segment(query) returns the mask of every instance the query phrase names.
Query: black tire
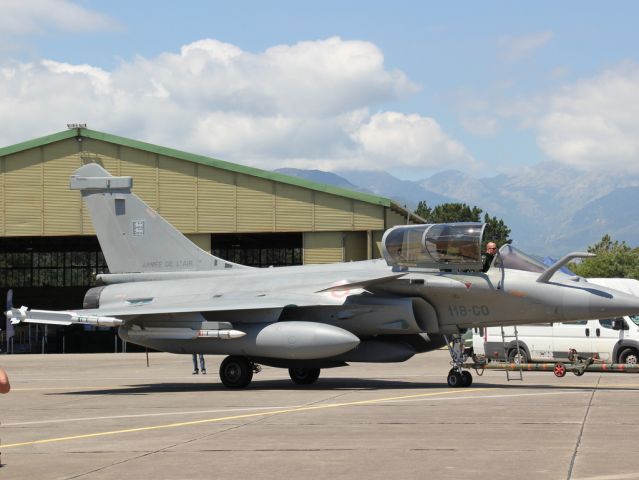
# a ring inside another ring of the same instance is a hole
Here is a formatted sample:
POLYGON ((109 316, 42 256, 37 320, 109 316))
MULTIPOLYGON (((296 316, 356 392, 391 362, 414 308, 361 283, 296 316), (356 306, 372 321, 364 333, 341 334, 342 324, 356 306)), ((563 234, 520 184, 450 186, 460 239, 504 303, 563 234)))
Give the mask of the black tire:
POLYGON ((639 363, 639 355, 636 349, 632 348, 625 348, 619 356, 619 363, 624 364, 633 364, 635 365, 639 363))
POLYGON ((253 369, 251 363, 245 357, 235 356, 228 356, 222 363, 219 371, 220 379, 225 386, 229 388, 244 388, 250 384, 253 376, 253 369))
POLYGON ((297 384, 302 385, 308 385, 312 384, 316 382, 320 375, 320 368, 289 368, 289 375, 292 380, 297 384))
POLYGON ((461 373, 462 379, 462 387, 469 387, 473 384, 473 379, 472 374, 468 371, 464 371, 461 373))
POLYGON ((463 382, 463 378, 461 374, 460 373, 456 371, 451 371, 453 372, 450 372, 447 378, 447 382, 450 387, 454 388, 461 387, 463 382))
POLYGON ((528 358, 525 349, 520 346, 518 350, 516 346, 508 352, 508 362, 518 364, 523 364, 528 363, 528 358))

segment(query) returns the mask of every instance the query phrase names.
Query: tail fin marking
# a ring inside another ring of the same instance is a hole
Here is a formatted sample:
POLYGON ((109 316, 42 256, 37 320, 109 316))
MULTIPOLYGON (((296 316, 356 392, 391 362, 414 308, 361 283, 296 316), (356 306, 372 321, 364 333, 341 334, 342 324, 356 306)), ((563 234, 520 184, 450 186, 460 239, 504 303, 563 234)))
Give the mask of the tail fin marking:
POLYGON ((80 191, 89 213, 108 266, 111 273, 202 271, 230 268, 248 268, 213 256, 198 247, 132 192, 132 177, 113 177, 106 170, 96 163, 90 163, 78 169, 71 178, 70 188, 80 191))

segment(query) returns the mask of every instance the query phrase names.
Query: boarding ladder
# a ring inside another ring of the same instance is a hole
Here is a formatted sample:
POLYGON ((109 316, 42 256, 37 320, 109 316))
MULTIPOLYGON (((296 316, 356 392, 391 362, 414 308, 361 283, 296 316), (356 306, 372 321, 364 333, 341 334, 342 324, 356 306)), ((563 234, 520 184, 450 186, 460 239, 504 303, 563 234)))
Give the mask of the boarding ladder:
MULTIPOLYGON (((519 342, 517 326, 513 326, 514 332, 512 335, 507 335, 504 329, 503 324, 501 327, 502 344, 504 355, 504 360, 508 363, 508 344, 510 339, 514 339, 516 347, 518 352, 522 350, 519 342)), ((506 368, 506 373, 507 381, 515 380, 519 380, 523 381, 523 372, 521 359, 519 355, 515 355, 515 363, 520 367, 515 370, 510 371, 506 368)))

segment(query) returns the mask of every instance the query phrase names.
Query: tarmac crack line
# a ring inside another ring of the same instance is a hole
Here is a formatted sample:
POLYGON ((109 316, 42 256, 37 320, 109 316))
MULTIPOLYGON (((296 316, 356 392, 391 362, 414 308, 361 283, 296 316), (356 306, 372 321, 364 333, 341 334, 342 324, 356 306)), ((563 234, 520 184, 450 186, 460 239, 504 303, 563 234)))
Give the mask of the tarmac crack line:
POLYGON ((597 388, 601 380, 601 374, 598 379, 594 389, 593 389, 585 412, 572 456, 568 471, 567 480, 571 480, 574 466, 576 458, 581 442, 586 423, 597 388))
MULTIPOLYGON (((250 426, 265 420, 269 417, 267 416, 256 417, 253 421, 248 421, 239 425, 233 425, 228 428, 208 434, 202 435, 196 438, 177 443, 152 452, 148 452, 135 458, 129 459, 132 460, 164 452, 175 447, 185 445, 206 438, 210 438, 225 434, 230 431, 236 430, 250 426)), ((312 406, 317 404, 320 402, 330 401, 345 395, 345 392, 304 404, 302 408, 312 406)), ((102 470, 110 467, 109 466, 99 469, 102 470)), ((119 462, 113 465, 116 465, 125 462, 119 462)))
MULTIPOLYGON (((233 425, 221 430, 215 432, 209 433, 164 447, 152 451, 148 451, 138 455, 91 470, 68 478, 70 480, 80 478, 98 472, 104 471, 110 468, 153 455, 165 452, 176 447, 186 445, 206 438, 210 438, 222 435, 228 432, 246 427, 257 423, 266 419, 268 416, 262 416, 238 425, 233 425)), ((317 400, 303 405, 306 407, 315 405, 320 402, 332 400, 345 395, 346 392, 326 398, 317 400)), ((205 451, 230 451, 226 450, 205 449, 205 451)), ((263 450, 266 451, 276 451, 274 450, 263 450)))
MULTIPOLYGON (((349 393, 345 392, 339 394, 309 403, 294 405, 266 406, 262 407, 244 407, 221 409, 193 410, 187 411, 165 412, 159 412, 139 414, 114 415, 104 416, 59 418, 55 419, 20 422, 3 422, 2 427, 17 427, 33 425, 79 422, 102 420, 154 417, 188 415, 205 414, 262 410, 277 410, 297 408, 318 404, 320 402, 333 400, 349 393)), ((554 395, 583 394, 587 392, 575 391, 573 392, 552 392, 517 394, 506 394, 494 395, 472 396, 473 400, 504 398, 516 398, 528 396, 543 396, 554 395)), ((460 397, 436 398, 421 398, 402 400, 396 400, 397 403, 404 402, 442 401, 463 400, 467 400, 472 397, 465 396, 460 397)), ((56 409, 42 408, 41 410, 49 413, 56 409)), ((564 422, 567 423, 577 423, 575 422, 564 422)))
POLYGON ((3 449, 13 448, 21 446, 34 445, 101 437, 129 433, 148 431, 214 423, 248 418, 265 417, 283 414, 343 407, 348 406, 368 405, 385 402, 395 401, 408 398, 413 398, 443 395, 451 395, 457 393, 468 393, 473 392, 484 391, 487 389, 481 388, 476 389, 450 390, 402 396, 380 398, 340 403, 317 405, 295 408, 222 417, 167 424, 116 430, 85 434, 21 442, 3 445, 3 449))
POLYGON ((94 469, 68 478, 68 480, 72 480, 106 470, 110 468, 153 455, 167 451, 176 447, 184 445, 207 438, 218 436, 230 431, 235 430, 262 420, 264 418, 258 418, 240 425, 233 425, 221 430, 203 435, 157 449, 152 451, 148 451, 141 454, 94 469))

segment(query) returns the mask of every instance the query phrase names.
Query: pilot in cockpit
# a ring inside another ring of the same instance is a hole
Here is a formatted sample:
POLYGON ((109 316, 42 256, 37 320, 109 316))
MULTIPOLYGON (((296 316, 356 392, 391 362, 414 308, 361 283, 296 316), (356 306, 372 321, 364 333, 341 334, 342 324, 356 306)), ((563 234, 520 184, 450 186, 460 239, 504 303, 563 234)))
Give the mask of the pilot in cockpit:
POLYGON ((483 266, 482 271, 487 272, 491 265, 494 258, 497 253, 497 246, 495 242, 488 242, 486 246, 486 252, 482 256, 482 262, 483 266))

